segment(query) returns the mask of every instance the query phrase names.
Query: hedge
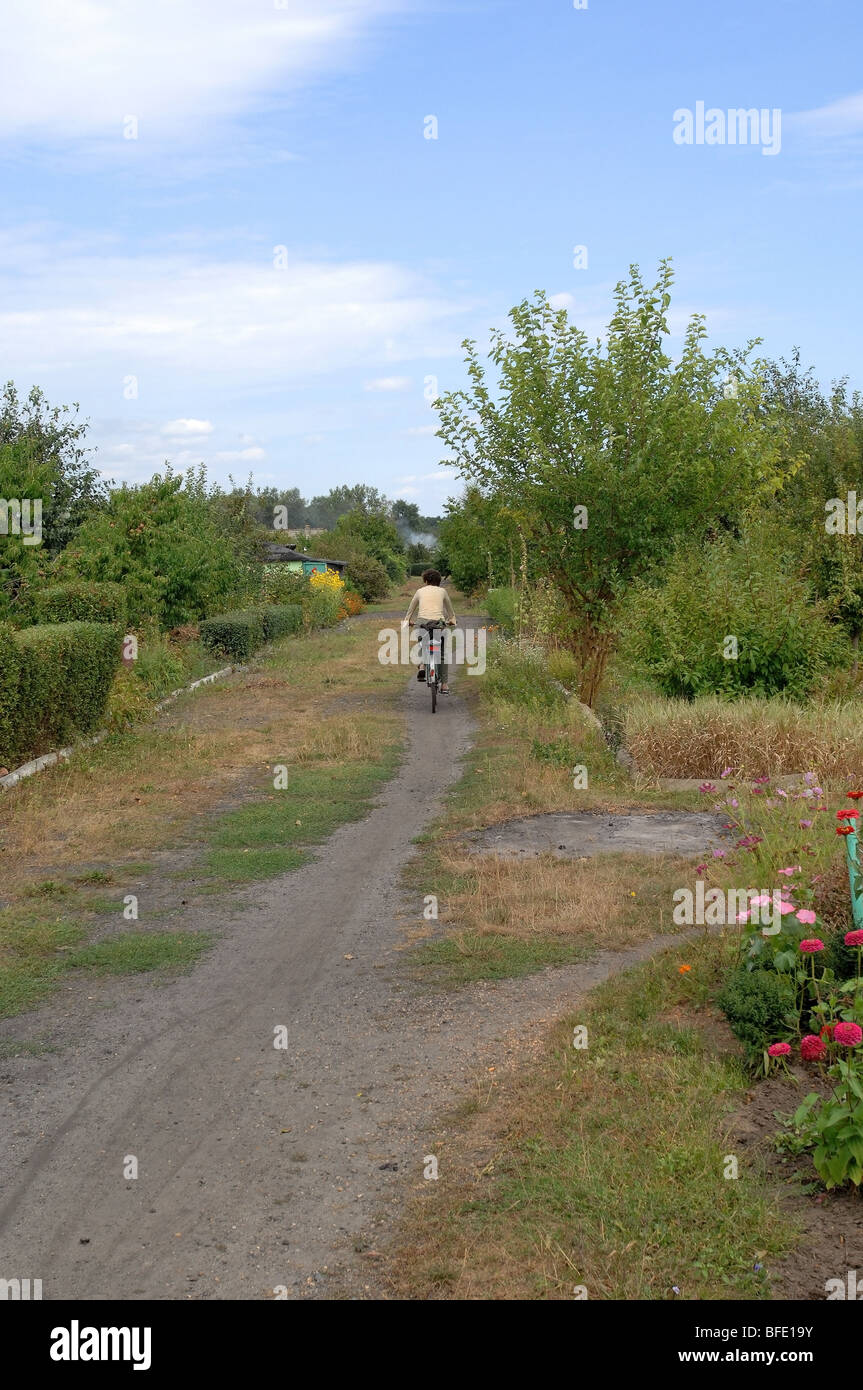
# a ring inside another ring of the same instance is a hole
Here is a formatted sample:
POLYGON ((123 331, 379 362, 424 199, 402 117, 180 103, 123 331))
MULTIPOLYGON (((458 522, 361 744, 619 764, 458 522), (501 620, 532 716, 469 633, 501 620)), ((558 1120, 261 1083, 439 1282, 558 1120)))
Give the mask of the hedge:
POLYGON ((72 622, 62 624, 40 625, 12 633, 10 646, 8 629, 0 633, 0 764, 11 766, 26 757, 49 751, 99 727, 113 680, 121 659, 122 629, 120 625, 95 622, 72 622))
POLYGON ((303 622, 303 610, 298 604, 264 605, 254 608, 225 613, 204 620, 200 626, 201 641, 207 649, 243 661, 247 660, 255 651, 269 641, 300 630, 303 622))
POLYGON ((207 618, 200 625, 200 638, 206 648, 241 661, 248 659, 265 641, 263 616, 259 610, 239 610, 207 618))
POLYGON ((52 624, 78 621, 126 624, 126 597, 121 585, 114 583, 102 583, 83 581, 70 581, 46 586, 33 592, 31 603, 35 623, 52 624))
POLYGON ((292 634, 301 630, 303 625, 303 610, 300 604, 273 604, 260 606, 259 611, 262 617, 265 641, 272 641, 282 636, 292 634))

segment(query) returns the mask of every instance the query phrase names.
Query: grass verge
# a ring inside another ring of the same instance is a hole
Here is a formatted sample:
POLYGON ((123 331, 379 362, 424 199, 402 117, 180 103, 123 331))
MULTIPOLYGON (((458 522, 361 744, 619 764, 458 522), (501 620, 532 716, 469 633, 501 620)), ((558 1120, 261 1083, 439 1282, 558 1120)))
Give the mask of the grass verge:
POLYGON ((770 1267, 792 1247, 796 1233, 760 1167, 740 1159, 737 1180, 727 1178, 725 1127, 747 1081, 736 1046, 705 1001, 719 984, 723 945, 708 937, 680 952, 666 953, 598 987, 578 1011, 555 1026, 538 1063, 511 1075, 478 1080, 476 1096, 428 1147, 438 1157, 440 1180, 420 1183, 386 1271, 393 1296, 408 1299, 573 1299, 583 1288, 592 1299, 757 1299, 770 1297, 770 1267), (587 1048, 573 1047, 575 1027, 587 1028, 587 1048))

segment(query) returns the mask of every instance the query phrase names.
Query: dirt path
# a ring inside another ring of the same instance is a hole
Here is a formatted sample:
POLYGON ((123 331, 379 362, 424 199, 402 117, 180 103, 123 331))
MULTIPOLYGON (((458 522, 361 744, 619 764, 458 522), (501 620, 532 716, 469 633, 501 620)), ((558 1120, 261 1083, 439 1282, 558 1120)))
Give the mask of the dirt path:
POLYGON ((200 922, 224 933, 212 953, 190 974, 158 987, 118 980, 104 986, 79 1019, 66 1022, 67 1044, 56 1054, 7 1062, 0 1168, 4 1176, 0 1224, 0 1275, 43 1279, 44 1298, 268 1298, 283 1286, 290 1297, 367 1296, 366 1264, 354 1253, 404 1200, 405 1176, 419 1179, 434 1118, 492 1061, 504 1068, 535 1031, 605 976, 671 943, 672 937, 523 980, 471 987, 451 996, 417 994, 397 968, 406 924, 422 925, 422 897, 406 895, 399 878, 415 837, 436 813, 470 743, 470 720, 456 693, 431 718, 426 689, 413 681, 406 692, 409 744, 405 763, 367 819, 338 829, 313 864, 255 888, 243 905, 228 895, 194 908, 200 922), (288 1028, 287 1050, 274 1048, 274 1029, 288 1028), (132 1157, 137 1161, 138 1178, 123 1176, 132 1157))

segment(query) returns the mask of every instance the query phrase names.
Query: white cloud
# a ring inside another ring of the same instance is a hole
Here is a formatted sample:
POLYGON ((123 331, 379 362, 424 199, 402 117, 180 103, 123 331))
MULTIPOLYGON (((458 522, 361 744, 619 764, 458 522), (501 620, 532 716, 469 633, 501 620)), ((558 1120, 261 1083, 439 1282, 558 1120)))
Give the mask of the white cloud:
POLYGON ((420 495, 420 490, 411 486, 406 486, 399 489, 395 494, 396 497, 414 497, 420 495))
POLYGON ((213 424, 207 420, 200 420, 189 418, 181 418, 165 424, 161 430, 161 434, 168 437, 179 438, 190 436, 206 436, 213 432, 213 424))
POLYGON ((219 451, 214 456, 216 460, 224 462, 254 462, 263 460, 267 456, 265 449, 254 446, 238 450, 219 451))
POLYGON ((393 376, 380 378, 366 382, 364 387, 365 391, 380 392, 390 392, 401 391, 411 388, 411 378, 393 376))
MULTIPOLYGON (((202 379, 283 390, 287 377, 368 365, 369 361, 421 360, 457 356, 466 305, 453 302, 421 276, 393 264, 369 262, 334 263, 293 259, 285 271, 275 268, 268 247, 258 259, 226 260, 207 255, 207 248, 132 256, 119 255, 110 239, 86 246, 53 240, 49 228, 0 233, 0 356, 15 363, 16 375, 40 375, 53 368, 80 375, 95 368, 104 382, 116 380, 117 399, 121 400, 124 377, 136 376, 142 402, 157 373, 174 385, 186 375, 199 385, 202 379)), ((378 390, 405 389, 411 378, 385 377, 369 385, 378 390)))
POLYGON ((558 310, 562 308, 569 309, 573 306, 575 301, 573 295, 567 292, 563 292, 554 294, 549 297, 549 304, 553 309, 558 310))
POLYGON ((438 428, 435 423, 426 425, 411 427, 404 431, 407 435, 416 436, 434 436, 438 428))
POLYGON ((214 120, 240 115, 264 95, 275 105, 319 70, 352 57, 371 22, 401 9, 404 0, 286 0, 277 6, 273 0, 147 0, 146 5, 125 0, 6 0, 3 9, 3 82, 0 88, 0 134, 48 138, 53 145, 83 137, 105 137, 127 147, 165 136, 184 139, 210 129, 214 120), (123 121, 130 114, 139 119, 138 142, 123 140, 123 121))
POLYGON ((863 91, 818 108, 797 113, 790 113, 785 119, 792 127, 817 136, 845 136, 863 133, 863 91))

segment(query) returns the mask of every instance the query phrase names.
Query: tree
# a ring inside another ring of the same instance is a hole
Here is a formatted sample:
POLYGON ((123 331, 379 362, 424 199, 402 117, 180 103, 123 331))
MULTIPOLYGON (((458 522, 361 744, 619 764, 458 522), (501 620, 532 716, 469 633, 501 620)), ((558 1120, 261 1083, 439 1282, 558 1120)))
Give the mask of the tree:
POLYGON ((522 547, 518 529, 511 514, 495 496, 486 497, 478 486, 470 485, 461 499, 446 503, 446 514, 439 530, 438 567, 450 574, 456 587, 469 595, 484 587, 512 584, 522 565, 522 547))
POLYGON ((499 379, 490 386, 473 342, 465 342, 469 387, 439 398, 440 435, 452 453, 447 462, 511 510, 543 568, 562 593, 568 616, 566 641, 580 661, 582 700, 594 704, 613 637, 619 600, 634 578, 662 562, 676 536, 706 533, 712 525, 742 513, 753 498, 773 493, 781 481, 781 425, 761 410, 761 364, 748 362, 755 343, 740 350, 704 351, 705 326, 701 315, 691 319, 679 359, 674 363, 664 348, 673 277, 669 262, 661 262, 657 284, 647 289, 635 265, 617 287, 606 341, 593 343, 539 292, 510 311, 513 337, 493 331, 489 356, 499 379))
MULTIPOLYGON (((53 556, 63 549, 85 516, 96 506, 104 504, 108 487, 89 461, 90 450, 82 444, 88 426, 74 416, 79 407, 51 406, 40 387, 34 386, 25 398, 20 397, 13 382, 7 382, 0 396, 0 447, 6 448, 7 467, 13 457, 27 461, 27 467, 49 485, 44 497, 42 549, 46 555, 53 556), (10 446, 17 454, 8 452, 10 446)), ((0 492, 3 498, 28 496, 24 491, 0 492)), ((5 487, 15 483, 8 475, 5 487)))

